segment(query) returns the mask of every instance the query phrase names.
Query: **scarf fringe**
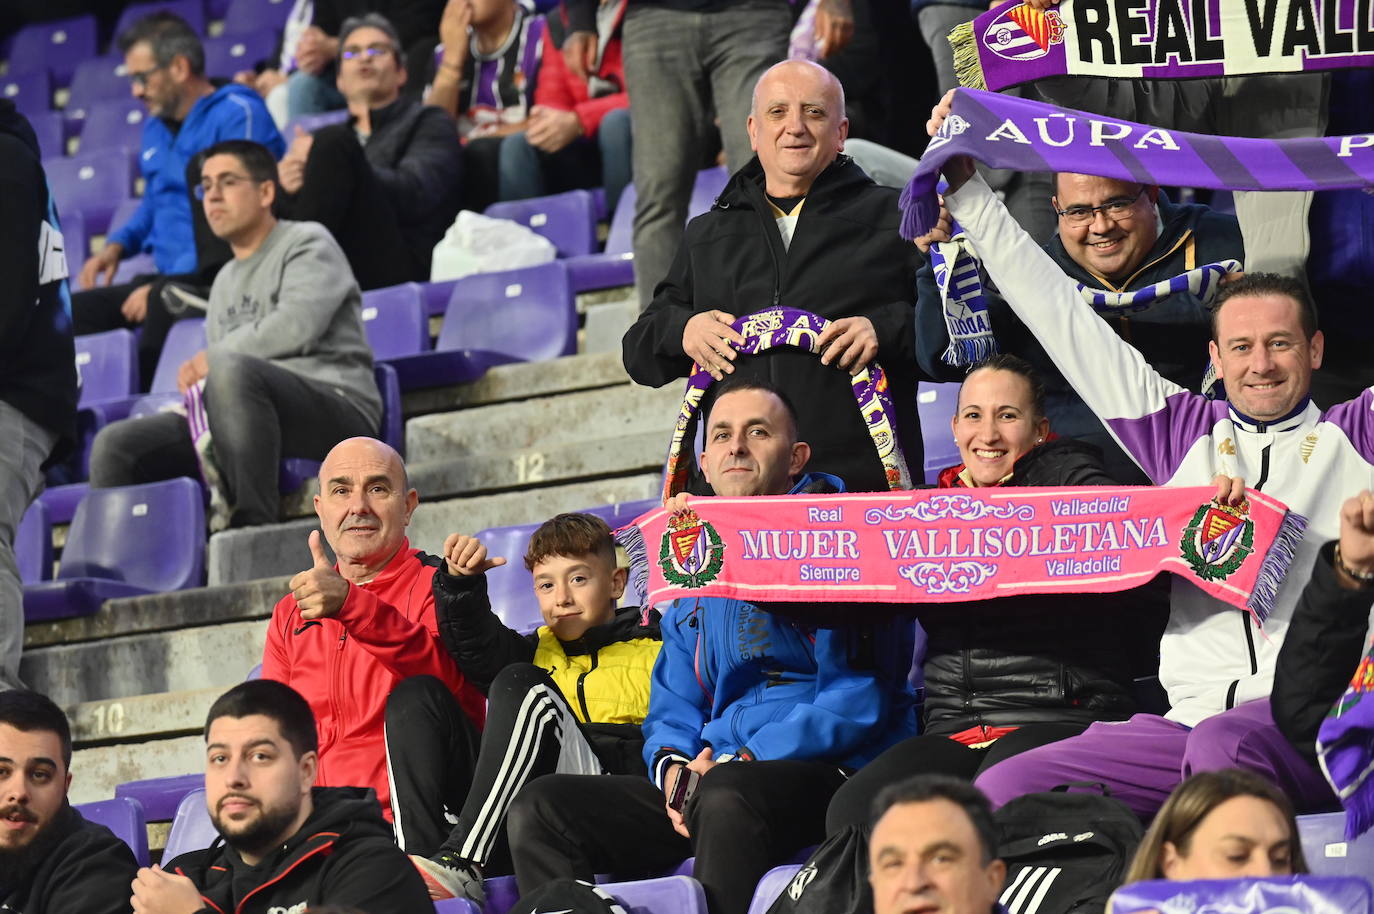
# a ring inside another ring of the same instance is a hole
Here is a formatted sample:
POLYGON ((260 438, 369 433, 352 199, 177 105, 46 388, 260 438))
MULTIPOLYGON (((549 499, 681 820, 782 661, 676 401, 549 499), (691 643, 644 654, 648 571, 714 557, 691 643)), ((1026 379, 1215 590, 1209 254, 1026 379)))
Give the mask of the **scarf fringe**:
POLYGON ((948 36, 948 40, 953 50, 954 68, 957 80, 961 86, 983 90, 987 88, 984 74, 979 58, 979 49, 975 38, 974 19, 954 26, 948 36))
POLYGON ((942 356, 942 361, 946 364, 957 367, 966 367, 974 365, 999 353, 995 337, 990 336, 984 337, 980 336, 961 339, 951 339, 950 345, 942 356))
MULTIPOLYGON (((636 524, 631 523, 613 532, 614 541, 625 550, 629 562, 630 576, 639 593, 647 595, 649 571, 646 545, 642 532, 636 524)), ((647 616, 647 604, 642 610, 642 616, 647 616)))
POLYGON ((1347 841, 1354 841, 1374 826, 1374 788, 1366 784, 1363 788, 1354 792, 1344 799, 1344 806, 1346 814, 1345 823, 1345 836, 1347 841))
POLYGON ((1304 536, 1309 520, 1304 516, 1291 511, 1286 513, 1280 524, 1273 543, 1266 553, 1250 598, 1247 602, 1247 607, 1256 617, 1262 625, 1273 610, 1279 589, 1295 557, 1296 551, 1304 536))

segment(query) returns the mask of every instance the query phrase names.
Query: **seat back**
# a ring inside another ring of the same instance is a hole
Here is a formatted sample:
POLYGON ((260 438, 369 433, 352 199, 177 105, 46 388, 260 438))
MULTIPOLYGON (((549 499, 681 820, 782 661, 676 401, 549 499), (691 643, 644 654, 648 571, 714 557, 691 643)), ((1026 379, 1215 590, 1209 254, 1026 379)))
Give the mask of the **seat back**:
POLYGON ((143 807, 137 800, 124 796, 111 799, 77 805, 76 808, 86 820, 105 826, 129 846, 140 866, 147 866, 150 861, 145 818, 143 807))
POLYGON ((102 101, 87 108, 80 134, 80 153, 91 153, 120 148, 131 150, 140 150, 142 143, 142 133, 149 113, 141 101, 131 98, 119 98, 102 101))
POLYGON ((540 524, 526 524, 486 529, 475 535, 487 549, 489 557, 505 557, 507 564, 486 572, 488 596, 492 609, 506 626, 522 633, 532 631, 543 623, 534 591, 532 573, 525 568, 523 560, 531 536, 540 524))
POLYGON ((127 397, 137 393, 138 377, 137 343, 133 332, 126 329, 117 329, 100 333, 75 337, 75 359, 80 389, 79 406, 86 406, 101 400, 127 397))
POLYGON ((120 581, 156 592, 168 592, 204 584, 206 537, 203 490, 198 482, 182 477, 166 481, 106 489, 92 489, 81 502, 72 521, 58 574, 58 579, 99 578, 120 581))
POLYGON ((130 97, 130 86, 122 54, 113 54, 100 57, 85 58, 74 68, 67 105, 63 110, 69 120, 83 121, 93 107, 105 101, 122 100, 130 97))
POLYGON ((554 244, 560 258, 594 253, 595 247, 595 209, 592 196, 587 190, 573 190, 565 193, 523 200, 501 202, 490 205, 485 212, 487 216, 515 221, 544 237, 554 244))
POLYGON ((391 446, 404 458, 404 418, 402 408, 400 382, 395 368, 383 362, 376 362, 374 366, 374 376, 382 402, 383 410, 379 431, 380 439, 391 446))
POLYGON ((279 27, 258 27, 229 20, 236 31, 205 40, 206 76, 231 78, 237 73, 244 70, 252 71, 258 63, 270 58, 277 46, 279 27))
POLYGON ((53 553, 50 514, 46 506, 42 501, 35 499, 24 513, 16 530, 13 547, 22 585, 28 585, 51 579, 53 567, 53 553))
POLYGON ((626 185, 618 201, 609 226, 604 252, 608 254, 624 254, 633 252, 633 222, 636 203, 636 194, 633 182, 626 185))
POLYGON ((1338 812, 1299 816, 1297 819, 1301 843, 1311 872, 1318 875, 1361 875, 1367 878, 1374 874, 1374 832, 1367 832, 1353 841, 1345 840, 1345 813, 1338 812))
POLYGON ((934 483, 942 469, 962 463, 959 453, 950 433, 950 421, 957 410, 960 383, 935 383, 921 382, 918 389, 917 404, 923 440, 925 482, 934 483))
POLYGON ((795 875, 802 867, 798 864, 787 864, 770 869, 757 883, 747 914, 765 914, 786 888, 795 875))
POLYGON ((0 79, 0 96, 11 100, 19 111, 30 117, 52 110, 52 94, 51 77, 46 69, 27 72, 14 72, 0 79))
POLYGON ((77 291, 74 277, 90 254, 89 236, 84 215, 79 209, 59 209, 59 220, 64 240, 64 247, 68 262, 69 272, 74 275, 70 281, 72 291, 77 291))
POLYGON ((177 376, 180 366, 198 352, 206 347, 205 318, 185 318, 174 323, 171 327, 158 360, 150 390, 154 393, 173 393, 178 391, 177 376))
POLYGON ((577 318, 573 295, 565 267, 556 262, 513 270, 478 274, 455 280, 436 348, 442 350, 470 349, 497 352, 528 361, 541 361, 572 354, 576 351, 577 318))
POLYGON ((228 23, 233 23, 236 29, 282 29, 288 20, 295 0, 230 0, 223 19, 228 23))
POLYGON ((59 157, 65 154, 65 145, 62 113, 58 111, 45 110, 26 112, 26 116, 34 130, 38 140, 40 152, 43 157, 59 157))
POLYGON ((689 204, 688 215, 689 220, 708 211, 729 180, 729 172, 723 165, 700 170, 695 178, 689 204))
POLYGON ((629 882, 603 884, 601 888, 618 899, 630 914, 663 914, 668 911, 674 914, 704 914, 707 910, 704 892, 699 882, 692 877, 677 875, 629 882))
POLYGON ((82 211, 89 232, 102 234, 108 231, 114 212, 121 203, 132 196, 131 155, 127 150, 106 150, 95 153, 85 153, 70 157, 44 158, 43 165, 51 190, 58 204, 59 212, 82 211))
POLYGON ((1156 914, 1160 911, 1183 914, 1225 911, 1229 914, 1320 914, 1369 914, 1374 908, 1374 889, 1364 877, 1309 876, 1170 881, 1161 879, 1136 882, 1117 889, 1112 895, 1107 908, 1109 914, 1156 914))
POLYGON ((8 72, 13 75, 36 72, 51 73, 58 84, 64 86, 70 82, 74 68, 81 61, 95 56, 97 52, 97 21, 93 13, 72 18, 29 24, 18 31, 11 37, 8 52, 8 72))
POLYGON ((206 804, 206 793, 203 787, 184 795, 179 804, 171 825, 162 858, 164 865, 182 854, 208 848, 219 835, 210 817, 206 804))
POLYGON ((185 20, 192 30, 199 35, 205 34, 205 14, 202 0, 154 0, 154 2, 135 3, 125 8, 118 20, 112 34, 117 37, 142 18, 154 12, 168 12, 173 13, 185 20))
POLYGON ((362 317, 367 338, 375 359, 384 360, 428 351, 430 347, 429 322, 421 286, 414 282, 367 291, 362 294, 362 317))

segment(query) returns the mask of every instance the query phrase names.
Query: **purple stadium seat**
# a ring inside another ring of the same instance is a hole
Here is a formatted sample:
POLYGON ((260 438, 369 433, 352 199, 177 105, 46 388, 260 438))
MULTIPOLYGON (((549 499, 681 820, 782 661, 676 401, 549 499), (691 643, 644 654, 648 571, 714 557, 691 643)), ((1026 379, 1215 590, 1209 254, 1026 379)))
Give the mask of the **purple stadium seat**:
POLYGON ((69 98, 64 113, 69 121, 84 121, 90 109, 105 101, 126 99, 132 95, 122 54, 83 59, 77 66, 72 78, 69 98))
POLYGON ((258 663, 251 668, 248 674, 245 678, 246 681, 260 679, 262 672, 262 664, 258 663))
POLYGON ((441 317, 446 311, 457 280, 441 280, 420 284, 427 317, 441 317))
POLYGON ((148 2, 133 4, 125 8, 116 23, 113 35, 117 39, 125 30, 144 17, 154 12, 166 11, 174 13, 186 21, 193 31, 203 36, 205 30, 205 13, 202 0, 156 0, 156 2, 148 2))
POLYGON ((487 547, 489 555, 506 557, 507 564, 487 572, 488 597, 493 610, 507 627, 523 633, 535 630, 543 621, 534 591, 532 573, 525 568, 523 561, 530 537, 540 524, 535 523, 485 529, 475 535, 487 547))
MULTIPOLYGON (((1217 911, 1233 914, 1368 914, 1374 910, 1374 889, 1365 878, 1302 875, 1277 877, 1171 881, 1162 879, 1140 881, 1118 888, 1108 901, 1108 910, 1116 914, 1157 914, 1160 910, 1178 914, 1210 914, 1217 911)), ((1037 898, 1025 906, 1026 889, 1022 888, 1016 902, 1008 902, 1014 886, 1004 891, 1001 902, 1012 910, 1035 910, 1037 898)))
POLYGON ((44 489, 37 499, 47 508, 50 523, 54 526, 68 524, 72 521, 81 501, 89 490, 89 483, 79 482, 64 485, 50 486, 44 489))
POLYGON ((555 195, 516 201, 499 202, 488 206, 484 213, 488 216, 513 221, 529 228, 554 243, 559 258, 592 254, 596 247, 595 216, 592 196, 587 190, 574 190, 555 195))
POLYGON ((704 213, 710 209, 716 198, 724 188, 729 178, 729 172, 723 165, 699 171, 696 177, 689 204, 688 221, 704 213))
POLYGON ((279 29, 273 28, 243 30, 237 27, 233 31, 204 41, 206 60, 206 74, 211 77, 231 78, 239 71, 254 70, 257 64, 271 57, 277 46, 279 29))
MULTIPOLYGON (((401 401, 401 391, 395 369, 385 362, 376 362, 374 366, 374 375, 382 401, 382 415, 378 437, 404 456, 404 420, 401 401)), ((317 475, 322 462, 299 458, 289 458, 282 461, 279 473, 279 491, 284 494, 296 491, 308 479, 317 475)))
POLYGON ((467 899, 449 899, 433 903, 436 914, 482 914, 482 909, 473 902, 467 899))
POLYGON ((65 144, 62 112, 58 111, 27 112, 26 115, 37 136, 40 152, 44 158, 61 156, 65 154, 65 144))
POLYGON ((631 285, 634 281, 632 244, 633 220, 636 196, 632 182, 623 191, 613 214, 603 252, 565 259, 574 293, 631 285))
POLYGON ((31 24, 19 30, 11 38, 8 53, 9 71, 11 75, 41 71, 50 73, 58 86, 68 86, 77 63, 95 56, 97 49, 97 24, 95 16, 90 14, 71 18, 31 24))
POLYGON ((129 846, 140 866, 147 866, 150 860, 144 812, 140 801, 129 797, 117 797, 112 799, 77 805, 76 808, 86 820, 105 826, 129 846))
POLYGON ((483 908, 484 914, 507 914, 514 906, 520 896, 519 890, 514 876, 491 877, 484 880, 484 890, 486 897, 486 902, 483 908))
POLYGON ((1347 842, 1344 837, 1345 814, 1340 812, 1299 816, 1297 820, 1302 846, 1312 874, 1334 876, 1343 875, 1374 876, 1374 832, 1368 832, 1353 841, 1347 842))
POLYGON ((75 337, 76 363, 80 388, 80 406, 86 406, 104 400, 129 397, 137 392, 138 374, 137 344, 134 333, 126 329, 117 329, 100 333, 75 337))
POLYGON ((362 294, 362 317, 367 338, 375 359, 384 360, 428 351, 431 347, 428 316, 421 286, 415 282, 368 291, 362 294))
POLYGON ((109 99, 88 108, 81 127, 79 151, 83 153, 93 153, 121 147, 130 150, 140 150, 145 122, 149 116, 146 108, 139 99, 121 97, 117 99, 109 99))
POLYGON ((42 161, 48 180, 59 207, 59 212, 81 211, 85 219, 86 227, 92 233, 103 234, 109 229, 112 215, 123 201, 131 196, 130 155, 126 150, 114 155, 110 149, 96 154, 83 154, 67 158, 47 158, 42 161))
POLYGON ((29 72, 13 73, 0 79, 0 96, 11 100, 19 111, 30 117, 52 110, 52 93, 51 78, 46 70, 38 70, 29 72))
POLYGON ((48 509, 41 501, 35 500, 25 512, 15 532, 13 547, 22 585, 28 585, 48 580, 52 577, 53 559, 51 524, 48 509))
POLYGON ((207 809, 203 775, 186 776, 195 779, 195 784, 180 799, 176 807, 163 856, 164 863, 169 862, 182 854, 208 848, 219 836, 207 809))
POLYGON ((576 352, 577 316, 566 270, 559 261, 516 270, 478 274, 455 280, 435 351, 392 360, 397 369, 403 390, 460 383, 477 379, 492 365, 521 361, 543 361, 576 352))
POLYGON ((677 875, 653 879, 606 884, 601 887, 617 898, 630 914, 704 914, 707 910, 704 893, 700 884, 692 877, 677 875))
POLYGON ((295 130, 298 126, 307 133, 312 133, 324 127, 343 122, 350 116, 346 108, 333 111, 298 116, 287 123, 286 127, 282 132, 283 137, 290 138, 295 137, 295 130))
POLYGON ((83 213, 79 210, 59 209, 59 219, 64 238, 69 271, 74 276, 70 281, 72 292, 76 291, 75 276, 80 270, 84 262, 90 254, 89 237, 86 227, 86 221, 83 213))
POLYGON ((917 404, 924 445, 924 477, 927 484, 934 484, 941 469, 959 464, 962 460, 950 433, 950 421, 957 410, 960 383, 937 383, 921 382, 918 389, 917 404))
POLYGON ((111 231, 119 229, 132 218, 140 205, 140 199, 131 197, 123 201, 114 211, 111 217, 110 224, 111 231))
MULTIPOLYGON (((116 269, 112 284, 120 284, 132 282, 140 275, 154 274, 158 273, 155 260, 152 254, 144 253, 139 253, 131 257, 121 260, 116 269)), ((116 228, 121 224, 112 220, 112 228, 116 228)))
POLYGON ((200 810, 205 811, 203 795, 204 777, 202 773, 154 778, 117 784, 115 790, 115 798, 128 797, 138 800, 142 805, 147 821, 168 821, 176 818, 183 800, 190 794, 200 791, 200 810))
POLYGON ((227 31, 240 32, 249 30, 266 29, 281 30, 286 23, 293 6, 293 0, 231 0, 223 16, 227 31))
POLYGON ((801 864, 788 864, 771 869, 760 879, 749 907, 747 914, 765 914, 786 888, 788 884, 801 868, 801 864))
POLYGON ((94 614, 106 599, 152 592, 169 592, 204 584, 206 542, 203 495, 200 484, 185 477, 162 482, 90 491, 78 507, 70 528, 56 580, 25 587, 24 603, 26 620, 35 621, 94 614))
POLYGON ((647 499, 618 503, 611 507, 609 515, 604 517, 614 530, 627 524, 646 512, 661 505, 661 499, 657 497, 647 499))

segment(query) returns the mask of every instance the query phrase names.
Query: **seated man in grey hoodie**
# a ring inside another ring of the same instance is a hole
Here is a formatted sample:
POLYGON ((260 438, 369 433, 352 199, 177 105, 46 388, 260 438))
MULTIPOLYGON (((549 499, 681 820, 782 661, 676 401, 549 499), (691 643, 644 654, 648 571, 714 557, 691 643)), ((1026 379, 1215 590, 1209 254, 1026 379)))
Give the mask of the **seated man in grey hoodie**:
POLYGON ((229 244, 234 256, 213 281, 207 313, 207 347, 181 365, 178 382, 183 393, 203 383, 204 418, 211 446, 198 448, 191 431, 198 414, 162 413, 115 422, 101 431, 93 444, 90 476, 93 487, 128 485, 202 472, 224 490, 231 527, 267 523, 279 519, 278 464, 286 456, 320 460, 339 440, 377 434, 382 409, 361 317, 359 288, 342 252, 327 230, 315 223, 277 220, 271 211, 276 195, 276 164, 267 148, 248 140, 229 140, 210 147, 201 156, 201 181, 198 190, 211 231, 229 244))

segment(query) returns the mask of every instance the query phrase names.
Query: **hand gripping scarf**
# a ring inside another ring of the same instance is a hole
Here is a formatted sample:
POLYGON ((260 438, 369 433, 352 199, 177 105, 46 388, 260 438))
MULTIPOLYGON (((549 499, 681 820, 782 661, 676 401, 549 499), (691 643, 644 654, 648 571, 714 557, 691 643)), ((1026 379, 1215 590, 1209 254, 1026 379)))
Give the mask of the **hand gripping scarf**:
POLYGON ((960 84, 974 88, 996 90, 1038 79, 1061 76, 1170 79, 1309 72, 1374 65, 1374 28, 1370 0, 1118 0, 1066 0, 1055 8, 1040 11, 1019 0, 1009 0, 954 28, 949 37, 960 84))
POLYGON ((1318 761, 1324 774, 1346 809, 1346 838, 1351 841, 1374 826, 1374 639, 1360 663, 1348 688, 1330 711, 1320 727, 1316 744, 1318 761))
POLYGON ((955 93, 952 112, 930 142, 901 198, 903 237, 916 238, 933 229, 940 210, 935 188, 944 162, 954 155, 968 155, 992 167, 1022 171, 1086 173, 1146 184, 1255 191, 1360 188, 1374 184, 1374 134, 1278 140, 1213 136, 1165 129, 988 92, 960 88, 955 93))

